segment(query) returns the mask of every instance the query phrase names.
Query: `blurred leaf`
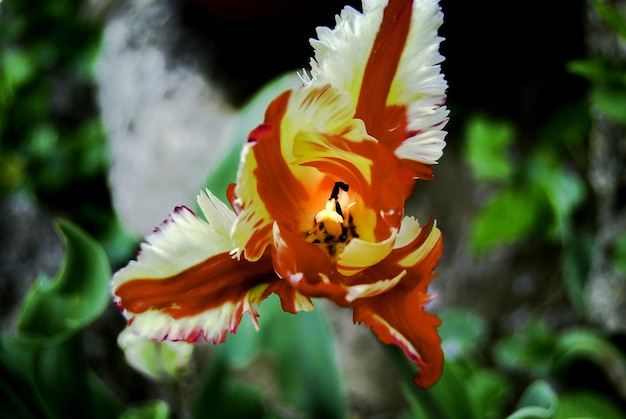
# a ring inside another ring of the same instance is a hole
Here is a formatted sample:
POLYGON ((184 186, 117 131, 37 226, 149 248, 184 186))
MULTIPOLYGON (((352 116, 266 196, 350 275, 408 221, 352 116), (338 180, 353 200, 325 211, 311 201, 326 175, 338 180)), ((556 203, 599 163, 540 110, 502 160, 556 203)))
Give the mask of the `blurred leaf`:
POLYGON ((24 161, 17 156, 10 154, 2 154, 0 151, 0 199, 11 193, 23 183, 27 175, 24 161))
POLYGON ((83 417, 93 417, 94 412, 92 407, 88 381, 86 360, 84 355, 82 335, 74 335, 68 339, 58 344, 40 347, 35 358, 33 374, 37 392, 53 416, 57 418, 72 416, 83 417))
MULTIPOLYGON (((1 375, 11 389, 10 393, 3 390, 0 399, 8 395, 11 399, 9 404, 0 403, 0 414, 5 409, 9 411, 19 408, 23 411, 23 404, 40 418, 81 417, 88 417, 96 419, 106 419, 116 416, 121 408, 119 402, 88 367, 85 356, 82 334, 76 334, 64 341, 54 344, 48 342, 28 340, 20 336, 0 340, 0 364, 7 365, 7 373, 1 375)), ((19 417, 31 417, 27 415, 19 417)))
MULTIPOLYGON (((301 312, 295 315, 281 311, 261 333, 272 355, 277 361, 278 377, 282 391, 287 401, 313 417, 336 418, 344 418, 347 411, 347 396, 337 359, 336 340, 329 322, 325 315, 323 308, 318 305, 313 312, 301 312)), ((273 296, 272 300, 266 302, 278 308, 279 302, 277 297, 273 296)))
POLYGON ((588 297, 585 291, 589 272, 591 267, 593 251, 595 243, 593 237, 576 232, 571 234, 568 239, 563 241, 562 260, 562 267, 563 279, 568 296, 574 308, 582 315, 586 314, 587 308, 586 302, 588 297))
POLYGON ((155 400, 140 406, 134 407, 125 411, 117 417, 119 419, 168 419, 171 417, 169 407, 167 403, 161 400, 155 400))
POLYGON ((22 49, 10 49, 2 52, 2 55, 0 55, 2 67, 1 68, 6 84, 3 88, 8 89, 2 95, 11 93, 18 89, 32 78, 36 72, 37 68, 36 62, 29 53, 29 52, 22 49))
POLYGON ((626 16, 622 15, 617 9, 597 0, 590 2, 595 10, 600 16, 612 29, 616 31, 621 38, 626 39, 626 16))
POLYGON ((499 368, 523 373, 532 377, 544 377, 549 375, 552 370, 554 355, 556 350, 557 340, 557 335, 544 322, 533 320, 523 326, 510 335, 499 340, 494 347, 494 360, 499 368))
POLYGON ((513 170, 512 164, 507 154, 515 134, 514 128, 510 123, 499 121, 492 121, 482 116, 474 116, 469 122, 466 128, 465 137, 465 157, 471 167, 474 177, 479 181, 497 180, 506 181, 511 177, 513 170))
POLYGON ((574 210, 578 208, 585 198, 586 194, 585 186, 577 173, 566 169, 553 158, 548 157, 545 153, 537 152, 531 159, 529 165, 532 172, 532 177, 531 181, 542 189, 552 210, 552 221, 550 231, 546 233, 550 236, 559 239, 567 239, 573 231, 573 226, 572 217, 574 210))
POLYGON ((590 101, 591 99, 592 106, 609 118, 619 123, 626 124, 626 87, 619 88, 612 86, 614 87, 598 87, 591 90, 590 101))
POLYGON ((28 145, 28 151, 31 156, 40 158, 44 158, 54 153, 54 152, 58 147, 58 139, 59 135, 55 128, 48 124, 43 124, 36 127, 31 134, 30 142, 28 145))
POLYGON ((20 351, 15 351, 8 348, 6 339, 1 339, 0 344, 0 382, 0 417, 7 418, 25 419, 32 418, 48 418, 50 416, 45 407, 39 400, 32 378, 31 370, 24 367, 30 363, 25 361, 25 355, 32 354, 28 349, 20 354, 22 358, 22 363, 14 358, 14 353, 20 351))
POLYGON ((559 397, 559 405, 556 413, 553 419, 587 418, 608 419, 625 419, 626 415, 614 402, 600 394, 594 393, 587 391, 578 391, 574 392, 566 392, 559 397))
POLYGON ((506 419, 550 419, 554 417, 559 405, 558 398, 556 394, 548 384, 548 383, 542 380, 539 380, 532 383, 523 394, 518 404, 518 409, 506 419))
POLYGON ((392 345, 385 345, 384 349, 396 366, 401 378, 403 393, 407 400, 414 417, 432 419, 454 419, 458 418, 471 419, 480 417, 474 409, 474 405, 469 395, 467 384, 468 373, 457 361, 445 359, 442 375, 437 383, 429 389, 422 389, 413 384, 413 378, 416 368, 406 357, 401 349, 392 345))
POLYGON ((438 330, 442 340, 442 345, 447 359, 453 359, 458 360, 464 356, 468 357, 479 350, 481 344, 485 343, 487 336, 487 326, 485 320, 479 316, 467 310, 457 309, 449 309, 437 314, 443 322, 438 330))
POLYGON ((215 195, 223 201, 227 202, 225 190, 229 184, 235 182, 242 148, 246 142, 251 131, 264 121, 265 112, 269 104, 282 92, 296 87, 302 83, 295 73, 291 73, 278 77, 266 85, 239 111, 231 136, 232 149, 224 160, 208 177, 205 183, 206 187, 215 195))
POLYGON ((265 416, 265 407, 260 392, 236 379, 229 371, 229 363, 226 352, 216 352, 216 356, 213 360, 211 367, 206 373, 198 392, 195 396, 192 417, 203 418, 207 417, 240 419, 255 418, 261 418, 265 416))
POLYGON ((469 397, 475 407, 475 411, 480 413, 480 419, 496 419, 501 418, 506 404, 510 402, 513 393, 510 379, 500 372, 496 370, 492 370, 485 368, 481 368, 472 373, 467 382, 467 388, 469 397))
POLYGON ((62 341, 91 323, 103 312, 110 300, 109 281, 111 270, 106 255, 100 245, 69 221, 60 220, 56 223, 66 243, 66 254, 63 268, 54 281, 40 279, 33 286, 27 295, 18 320, 17 329, 22 335, 32 339, 50 343, 62 341))
POLYGON ((626 277, 626 233, 622 233, 617 239, 614 246, 612 254, 612 262, 614 267, 618 273, 624 277, 626 277))
POLYGON ((554 368, 555 372, 562 372, 568 369, 573 362, 580 359, 591 361, 603 370, 610 382, 626 395, 626 355, 605 337, 592 330, 575 329, 564 332, 560 335, 557 342, 554 364, 554 368))
POLYGON ((608 59, 600 57, 594 57, 585 59, 569 61, 566 68, 572 73, 586 78, 601 85, 616 84, 626 86, 626 73, 623 68, 620 67, 612 61, 608 59))
POLYGON ((522 186, 512 189, 503 189, 490 198, 479 211, 472 221, 469 243, 471 250, 478 255, 489 251, 498 246, 512 243, 540 232, 546 219, 546 214, 549 210, 544 196, 535 188, 528 186, 522 186))
POLYGON ((315 417, 336 418, 343 418, 347 410, 347 396, 337 359, 336 340, 329 322, 322 307, 317 307, 313 312, 301 312, 295 315, 283 311, 277 296, 272 295, 263 302, 259 309, 261 316, 259 320, 261 330, 257 332, 250 321, 242 321, 235 335, 229 336, 226 342, 215 348, 216 353, 228 361, 229 365, 236 368, 245 368, 250 362, 256 362, 260 354, 266 354, 276 361, 277 376, 284 400, 299 410, 315 417))

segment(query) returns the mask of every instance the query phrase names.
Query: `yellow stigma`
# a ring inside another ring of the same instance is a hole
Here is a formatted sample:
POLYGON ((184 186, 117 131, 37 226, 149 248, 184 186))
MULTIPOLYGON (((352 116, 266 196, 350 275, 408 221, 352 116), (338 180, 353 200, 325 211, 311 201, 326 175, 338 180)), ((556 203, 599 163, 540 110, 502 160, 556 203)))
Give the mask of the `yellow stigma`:
POLYGON ((337 208, 340 207, 335 198, 332 198, 327 201, 325 209, 318 212, 315 217, 315 222, 317 226, 323 226, 324 232, 338 240, 342 232, 342 228, 344 223, 344 217, 337 212, 337 208))
POLYGON ((315 244, 324 245, 331 256, 335 257, 340 254, 351 239, 358 237, 352 217, 349 213, 349 209, 351 205, 347 202, 347 197, 348 185, 342 182, 336 182, 331 194, 323 209, 317 213, 314 219, 314 224, 311 230, 305 233, 305 239, 309 242, 315 244), (339 192, 341 190, 345 193, 339 200, 339 192))

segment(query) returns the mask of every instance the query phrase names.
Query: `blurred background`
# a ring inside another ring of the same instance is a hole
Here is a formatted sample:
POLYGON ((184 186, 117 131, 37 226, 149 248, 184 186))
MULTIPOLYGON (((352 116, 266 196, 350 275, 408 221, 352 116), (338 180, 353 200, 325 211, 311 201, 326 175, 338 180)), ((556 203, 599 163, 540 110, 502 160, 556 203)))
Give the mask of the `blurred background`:
POLYGON ((109 275, 133 258, 140 242, 177 204, 194 207, 195 196, 204 185, 214 187, 232 182, 240 148, 249 130, 261 120, 265 105, 277 92, 297 82, 296 73, 309 66, 316 26, 333 26, 335 17, 346 3, 360 9, 359 1, 231 0, 5 0, 0 2, 0 213, 0 411, 10 417, 196 417, 503 418, 626 417, 626 39, 626 1, 559 0, 510 4, 489 0, 478 3, 443 0, 443 68, 448 84, 448 143, 432 182, 420 182, 406 212, 424 221, 435 218, 444 236, 445 250, 430 290, 439 295, 427 308, 444 319, 441 331, 446 358, 444 377, 431 391, 412 388, 412 369, 393 348, 382 347, 368 329, 352 325, 351 312, 319 302, 317 311, 290 316, 280 312, 274 299, 261 304, 258 335, 243 319, 240 331, 221 346, 197 345, 194 351, 154 344, 142 350, 143 370, 131 367, 117 341, 125 322, 107 298, 109 275), (61 317, 80 313, 74 323, 63 322, 61 317))

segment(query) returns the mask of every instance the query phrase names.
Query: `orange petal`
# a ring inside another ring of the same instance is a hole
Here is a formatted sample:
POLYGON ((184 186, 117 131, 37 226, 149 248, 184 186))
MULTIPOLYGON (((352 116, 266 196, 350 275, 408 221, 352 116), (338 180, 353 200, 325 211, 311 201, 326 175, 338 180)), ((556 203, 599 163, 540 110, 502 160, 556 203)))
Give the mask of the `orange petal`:
POLYGON ((186 207, 179 207, 170 216, 142 245, 137 259, 115 273, 111 285, 115 300, 128 320, 129 326, 135 333, 146 338, 161 340, 186 341, 211 340, 217 343, 223 341, 227 331, 234 332, 241 320, 243 312, 249 312, 255 325, 258 314, 252 306, 266 297, 265 290, 269 283, 278 280, 274 272, 269 254, 254 263, 232 259, 231 253, 232 246, 229 234, 236 216, 224 204, 208 192, 199 196, 198 201, 207 221, 203 220, 186 207))
POLYGON ((253 261, 261 257, 272 240, 272 223, 278 220, 293 229, 298 228, 298 219, 294 214, 301 214, 305 207, 304 201, 308 192, 290 167, 282 149, 283 135, 281 126, 292 92, 288 90, 271 103, 266 113, 265 123, 261 125, 251 132, 248 142, 243 149, 236 187, 230 194, 238 196, 235 203, 240 212, 233 231, 233 240, 236 248, 243 252, 246 259, 253 261))
MULTIPOLYGON (((318 245, 306 242, 301 236, 281 227, 277 223, 274 228, 274 245, 273 254, 274 264, 277 274, 284 279, 286 284, 290 284, 293 289, 299 293, 311 297, 322 297, 330 299, 342 306, 348 306, 346 299, 347 289, 340 283, 331 283, 328 278, 333 271, 333 264, 330 257, 323 244, 318 245)), ((287 311, 285 307, 285 302, 282 307, 287 311)))
POLYGON ((311 42, 315 50, 315 56, 311 61, 311 85, 330 84, 349 93, 356 109, 356 116, 364 121, 369 133, 391 149, 399 158, 427 164, 435 164, 441 156, 445 143, 445 134, 442 130, 447 121, 448 112, 445 106, 447 84, 440 68, 443 59, 438 50, 442 40, 437 32, 444 19, 437 0, 371 0, 363 3, 363 14, 348 6, 337 16, 335 29, 317 28, 318 39, 311 42))
POLYGON ((392 288, 371 297, 358 298, 353 301, 354 322, 363 322, 375 332, 382 343, 395 344, 401 347, 410 361, 418 365, 419 370, 414 379, 415 383, 422 387, 429 387, 435 384, 442 372, 443 352, 440 345, 441 341, 436 329, 442 322, 435 316, 425 312, 424 307, 431 298, 426 292, 427 286, 434 276, 433 271, 442 251, 441 235, 437 227, 426 226, 420 230, 413 240, 407 242, 404 238, 399 240, 402 246, 394 250, 390 256, 379 264, 361 273, 365 277, 373 277, 382 279, 391 278, 392 273, 406 269, 406 275, 392 288))

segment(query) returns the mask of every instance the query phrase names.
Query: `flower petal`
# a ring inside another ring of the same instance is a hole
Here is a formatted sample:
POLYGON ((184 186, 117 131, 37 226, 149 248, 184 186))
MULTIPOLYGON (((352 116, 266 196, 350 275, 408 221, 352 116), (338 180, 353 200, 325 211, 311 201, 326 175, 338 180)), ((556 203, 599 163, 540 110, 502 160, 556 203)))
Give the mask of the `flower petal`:
MULTIPOLYGON (((323 297, 328 298, 343 306, 348 306, 345 296, 347 292, 344 286, 340 283, 330 283, 328 279, 333 269, 333 264, 327 252, 322 245, 317 245, 307 242, 297 235, 287 229, 281 228, 277 222, 274 226, 274 248, 273 253, 274 265, 277 273, 280 277, 285 279, 284 283, 289 284, 298 294, 302 294, 308 297, 323 297)), ((286 303, 281 295, 285 311, 293 311, 285 309, 286 303)))
MULTIPOLYGON (((285 228, 295 231, 307 231, 315 215, 323 206, 331 190, 323 190, 321 196, 319 186, 328 180, 320 168, 302 164, 302 156, 310 153, 312 158, 320 157, 320 153, 315 153, 316 147, 324 143, 325 136, 341 138, 355 145, 365 142, 376 144, 375 140, 368 136, 362 121, 353 119, 354 110, 348 96, 328 86, 317 88, 310 87, 284 93, 271 104, 266 113, 265 122, 251 133, 250 138, 243 151, 235 192, 238 198, 236 204, 242 208, 233 233, 233 241, 247 259, 253 261, 262 255, 272 238, 272 222, 277 221, 285 228)), ((370 175, 368 156, 363 156, 357 152, 348 155, 345 150, 338 148, 333 156, 324 155, 327 160, 334 158, 344 161, 348 156, 355 170, 344 170, 340 175, 356 174, 342 181, 354 182, 370 175)))
MULTIPOLYGON (((409 242, 404 238, 400 241, 404 246, 395 248, 390 256, 377 265, 361 274, 382 278, 388 277, 389 273, 402 270, 407 273, 395 286, 373 296, 355 299, 353 305, 355 322, 363 322, 374 331, 382 342, 388 344, 392 343, 400 346, 411 361, 419 366, 419 370, 414 379, 415 383, 422 387, 430 387, 436 382, 441 374, 443 361, 443 354, 440 344, 441 340, 436 329, 442 323, 437 317, 424 311, 424 307, 432 298, 426 293, 428 284, 433 278, 433 271, 442 251, 441 233, 435 226, 426 226, 409 242)), ((409 225, 408 230, 414 232, 415 220, 406 219, 403 225, 409 225)))
POLYGON ((375 265, 387 257, 392 250, 395 240, 395 234, 391 234, 387 239, 377 242, 373 242, 356 239, 352 239, 340 256, 337 261, 337 269, 339 273, 345 276, 349 276, 354 275, 371 266, 375 265))
POLYGON ((133 332, 143 337, 156 340, 189 341, 210 340, 216 343, 224 341, 227 332, 235 332, 244 312, 249 312, 255 325, 258 314, 253 307, 268 295, 265 291, 270 283, 277 280, 269 254, 254 263, 233 259, 231 255, 230 227, 234 221, 234 214, 208 191, 198 197, 199 205, 209 223, 204 221, 187 208, 179 207, 142 245, 138 258, 116 273, 112 280, 112 288, 116 303, 121 307, 133 332))
POLYGON ((127 363, 133 367, 133 368, 147 377, 157 381, 174 379, 178 377, 189 370, 193 353, 193 345, 186 342, 157 342, 140 337, 132 332, 130 328, 126 328, 118 335, 118 346, 123 350, 127 363))
MULTIPOLYGON (((253 130, 241 154, 241 161, 234 193, 237 197, 235 204, 241 211, 234 227, 232 237, 234 243, 239 252, 238 257, 243 252, 246 259, 252 261, 256 260, 264 254, 266 247, 272 243, 272 226, 275 219, 294 229, 298 229, 297 218, 293 214, 300 214, 306 210, 307 190, 301 182, 293 168, 287 163, 292 160, 290 146, 292 139, 286 137, 280 128, 293 92, 288 91, 273 101, 266 112, 265 123, 253 130)), ((316 182, 315 173, 310 174, 310 182, 316 182)), ((315 212, 311 213, 310 220, 314 216, 315 212)))
POLYGON ((433 165, 439 158, 445 145, 445 133, 442 129, 447 121, 448 112, 444 106, 447 84, 440 70, 440 63, 444 60, 439 51, 441 39, 436 32, 444 20, 437 0, 365 0, 362 14, 347 6, 336 19, 336 29, 321 28, 317 30, 318 40, 311 40, 316 55, 311 61, 312 84, 330 84, 350 93, 356 109, 356 116, 364 121, 369 133, 395 151, 398 157, 433 165))

